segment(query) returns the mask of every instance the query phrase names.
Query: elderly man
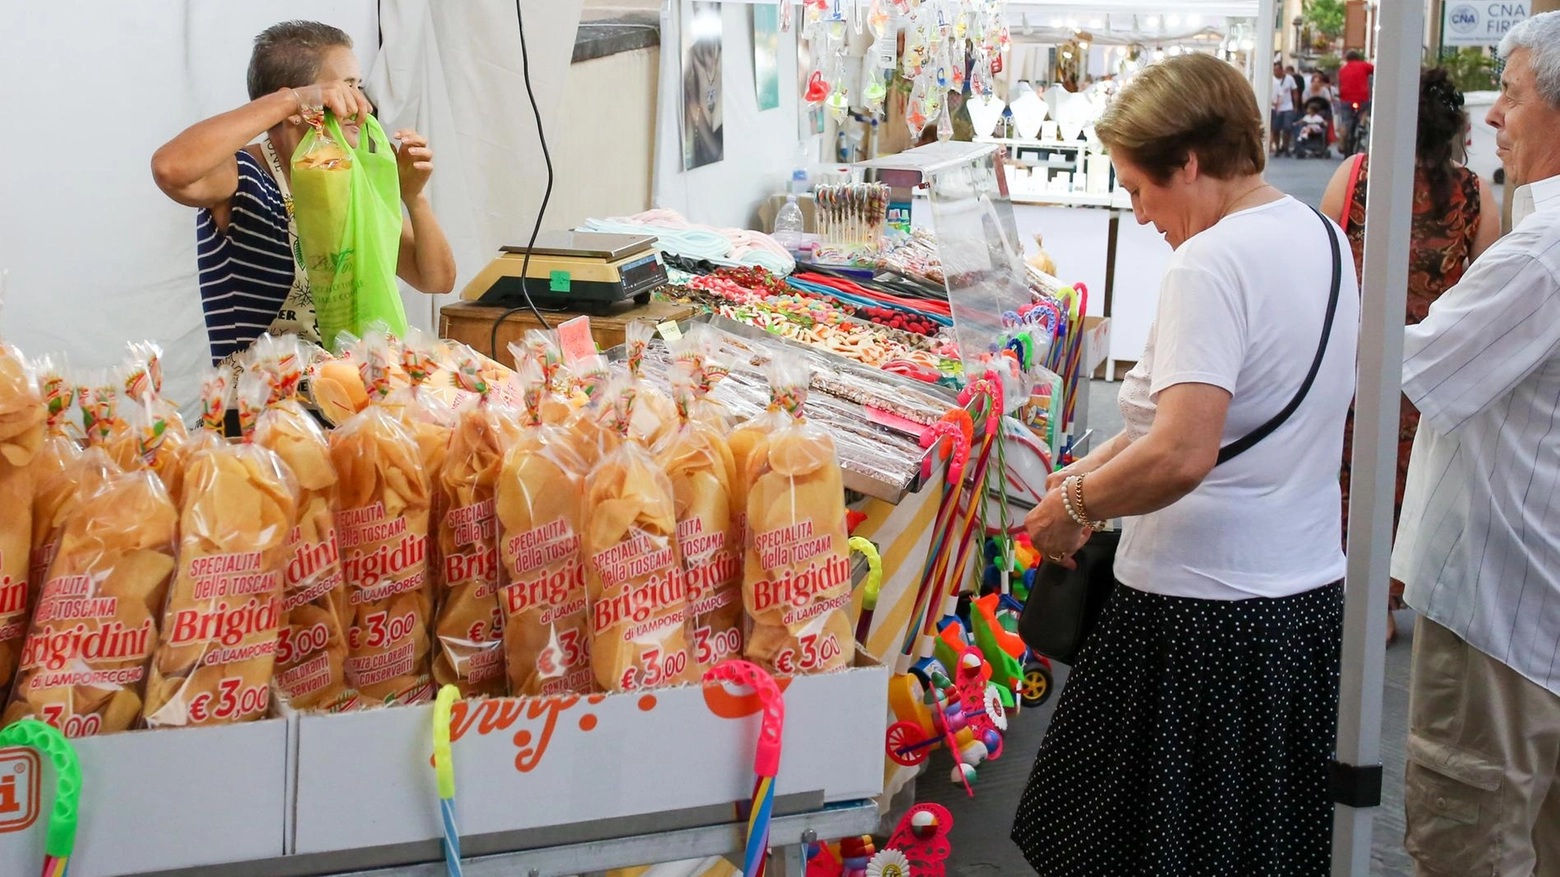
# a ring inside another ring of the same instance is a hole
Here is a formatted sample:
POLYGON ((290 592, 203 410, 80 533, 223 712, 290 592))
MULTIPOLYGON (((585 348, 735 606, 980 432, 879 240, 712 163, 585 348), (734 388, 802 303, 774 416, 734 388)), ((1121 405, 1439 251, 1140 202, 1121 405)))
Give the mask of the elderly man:
POLYGON ((1499 48, 1506 62, 1499 98, 1487 116, 1506 168, 1530 184, 1515 191, 1514 230, 1489 248, 1406 336, 1403 389, 1423 415, 1411 459, 1392 574, 1407 583, 1406 601, 1421 613, 1414 644, 1406 785, 1407 847, 1422 875, 1560 876, 1560 550, 1560 11, 1531 17, 1511 30, 1499 48))

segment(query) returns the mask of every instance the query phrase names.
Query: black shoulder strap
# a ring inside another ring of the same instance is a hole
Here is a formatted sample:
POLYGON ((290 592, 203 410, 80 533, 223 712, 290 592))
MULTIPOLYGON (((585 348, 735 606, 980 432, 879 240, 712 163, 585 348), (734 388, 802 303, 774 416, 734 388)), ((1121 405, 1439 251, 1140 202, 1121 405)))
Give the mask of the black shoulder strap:
POLYGON ((1340 294, 1342 266, 1341 248, 1331 222, 1313 207, 1311 208, 1323 225, 1331 246, 1332 258, 1332 285, 1320 342, 1309 371, 1298 391, 1288 404, 1272 418, 1245 436, 1220 449, 1216 464, 1223 464, 1248 450, 1284 424, 1304 400, 1316 378, 1328 347, 1340 294))

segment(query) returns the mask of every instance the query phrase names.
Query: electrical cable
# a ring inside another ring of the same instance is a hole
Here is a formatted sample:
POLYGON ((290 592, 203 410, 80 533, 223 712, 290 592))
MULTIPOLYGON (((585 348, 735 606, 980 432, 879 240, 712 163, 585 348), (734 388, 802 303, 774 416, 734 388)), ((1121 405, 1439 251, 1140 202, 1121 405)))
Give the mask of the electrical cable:
POLYGON ((515 4, 522 56, 522 73, 526 91, 535 121, 537 132, 547 174, 547 180, 543 198, 537 214, 522 263, 520 282, 520 288, 525 301, 525 305, 508 309, 494 321, 490 335, 490 357, 498 360, 496 345, 499 328, 509 317, 528 308, 543 328, 550 330, 551 326, 533 300, 528 289, 529 278, 528 273, 529 263, 550 198, 554 182, 553 168, 538 106, 530 77, 528 51, 521 9, 521 0, 516 0, 515 4))

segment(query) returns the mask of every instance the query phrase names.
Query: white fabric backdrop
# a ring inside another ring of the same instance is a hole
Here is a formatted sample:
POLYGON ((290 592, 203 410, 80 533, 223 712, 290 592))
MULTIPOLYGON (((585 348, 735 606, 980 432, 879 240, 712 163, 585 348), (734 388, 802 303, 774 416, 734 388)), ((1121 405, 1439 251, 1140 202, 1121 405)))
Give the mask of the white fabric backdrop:
POLYGON ((276 21, 308 16, 348 31, 365 66, 377 52, 375 0, 270 0, 242 3, 154 0, 110 4, 86 0, 0 1, 0 115, 10 121, 0 156, 0 269, 9 270, 0 333, 30 355, 65 350, 74 366, 101 367, 119 364, 126 341, 151 338, 167 350, 168 391, 179 402, 194 399, 198 369, 210 361, 198 295, 193 211, 171 202, 154 186, 148 163, 154 150, 189 124, 246 102, 245 74, 254 35, 276 21))
POLYGON ((677 210, 692 222, 749 229, 759 202, 772 193, 784 192, 799 151, 798 114, 797 27, 780 35, 779 58, 780 101, 777 108, 759 112, 755 89, 749 2, 723 2, 722 81, 724 160, 684 172, 681 142, 681 44, 678 26, 680 3, 675 0, 662 16, 660 83, 657 116, 653 200, 656 206, 677 210))
MULTIPOLYGON (((31 355, 62 350, 82 368, 117 365, 129 340, 156 339, 167 351, 168 393, 179 402, 193 401, 199 369, 210 361, 195 279, 194 212, 171 202, 156 189, 148 169, 151 153, 185 126, 246 101, 244 77, 254 34, 281 19, 310 18, 336 25, 351 34, 387 129, 412 124, 430 136, 437 158, 429 194, 453 244, 463 284, 504 243, 528 235, 545 179, 520 72, 519 40, 512 0, 470 0, 436 5, 422 0, 252 0, 240 4, 207 0, 148 0, 110 4, 85 0, 0 0, 0 112, 10 123, 0 155, 0 269, 9 270, 0 334, 31 355), (383 8, 386 64, 379 64, 377 5, 383 8)), ((547 128, 554 131, 581 0, 524 0, 532 75, 547 128)), ((432 329, 428 299, 412 292, 407 300, 409 320, 432 329)))
MULTIPOLYGON (((514 0, 466 0, 436 3, 431 0, 382 0, 381 13, 385 44, 369 76, 369 88, 388 130, 411 126, 428 135, 436 157, 429 197, 453 248, 459 271, 455 295, 431 297, 403 290, 409 322, 436 330, 435 308, 455 299, 460 289, 496 255, 501 245, 527 242, 546 184, 545 166, 524 84, 514 0)), ((561 136, 562 97, 583 0, 523 0, 532 85, 553 156, 570 147, 561 136)), ((564 227, 560 222, 543 220, 543 229, 564 227)), ((603 119, 603 136, 610 136, 611 119, 603 119)))

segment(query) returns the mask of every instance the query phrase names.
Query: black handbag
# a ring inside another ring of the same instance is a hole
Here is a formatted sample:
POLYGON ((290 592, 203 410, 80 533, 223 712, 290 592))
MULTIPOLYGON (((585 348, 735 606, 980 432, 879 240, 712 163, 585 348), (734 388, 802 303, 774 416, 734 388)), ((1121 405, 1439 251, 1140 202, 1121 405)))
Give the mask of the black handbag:
MULTIPOLYGON (((1018 623, 1018 634, 1031 650, 1071 666, 1091 634, 1116 584, 1113 568, 1120 537, 1118 530, 1096 532, 1073 557, 1076 566, 1073 570, 1042 559, 1018 623)), ((1215 465, 1223 464, 1250 449, 1286 422, 1306 397, 1320 369, 1329 342, 1340 293, 1342 266, 1341 247, 1331 222, 1312 208, 1325 227, 1331 246, 1333 260, 1332 283, 1321 339, 1311 367, 1296 395, 1278 414, 1245 436, 1221 448, 1215 465)))

